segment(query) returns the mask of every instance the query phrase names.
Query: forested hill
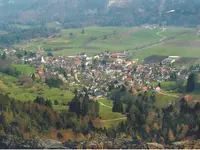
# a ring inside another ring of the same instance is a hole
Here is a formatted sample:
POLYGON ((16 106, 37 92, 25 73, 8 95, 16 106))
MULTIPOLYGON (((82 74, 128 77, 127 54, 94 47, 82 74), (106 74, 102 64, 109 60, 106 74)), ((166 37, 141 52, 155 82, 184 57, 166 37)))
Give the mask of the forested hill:
POLYGON ((31 23, 48 22, 57 21, 61 23, 65 24, 66 27, 78 27, 88 25, 115 26, 126 26, 141 25, 146 23, 151 24, 156 24, 160 23, 168 25, 174 25, 196 27, 196 25, 200 24, 200 19, 198 19, 200 16, 200 0, 0 0, 0 19, 4 21, 11 22, 31 23))

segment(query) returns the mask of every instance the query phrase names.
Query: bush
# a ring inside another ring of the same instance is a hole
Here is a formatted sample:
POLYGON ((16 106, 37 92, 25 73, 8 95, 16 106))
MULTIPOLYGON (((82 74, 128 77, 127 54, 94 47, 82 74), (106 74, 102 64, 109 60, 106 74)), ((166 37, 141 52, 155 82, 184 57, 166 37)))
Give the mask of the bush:
POLYGON ((53 87, 58 88, 63 84, 62 80, 59 80, 61 79, 54 77, 50 77, 52 78, 47 78, 45 81, 45 82, 51 89, 53 87))
POLYGON ((54 105, 59 105, 59 104, 58 100, 55 100, 54 103, 54 105))
POLYGON ((63 138, 63 137, 62 133, 58 132, 57 135, 57 137, 59 140, 63 138))

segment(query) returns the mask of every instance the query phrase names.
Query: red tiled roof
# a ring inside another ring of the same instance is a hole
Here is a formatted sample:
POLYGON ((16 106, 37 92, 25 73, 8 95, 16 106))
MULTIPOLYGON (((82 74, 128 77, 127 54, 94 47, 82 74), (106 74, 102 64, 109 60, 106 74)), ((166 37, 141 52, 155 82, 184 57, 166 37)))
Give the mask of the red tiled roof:
POLYGON ((147 91, 148 89, 148 87, 146 86, 142 88, 144 89, 142 90, 147 91))
POLYGON ((44 72, 43 71, 39 71, 38 74, 40 75, 44 75, 44 72))
POLYGON ((136 90, 132 88, 132 92, 134 93, 138 92, 136 90))
POLYGON ((126 81, 132 81, 132 78, 126 78, 126 81))
POLYGON ((193 99, 192 95, 187 95, 183 98, 187 101, 192 101, 193 99))

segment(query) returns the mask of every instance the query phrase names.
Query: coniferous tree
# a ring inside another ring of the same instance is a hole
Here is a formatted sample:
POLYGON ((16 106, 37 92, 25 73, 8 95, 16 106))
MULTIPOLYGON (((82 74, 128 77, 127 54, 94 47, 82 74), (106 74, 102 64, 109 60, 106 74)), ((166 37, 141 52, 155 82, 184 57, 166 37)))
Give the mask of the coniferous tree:
POLYGON ((96 100, 95 105, 95 113, 98 118, 99 115, 99 104, 96 100))
POLYGON ((119 112, 123 113, 123 103, 121 99, 119 98, 121 97, 116 97, 114 101, 112 111, 115 112, 119 112))
POLYGON ((36 78, 34 72, 31 76, 31 77, 34 82, 36 78))
POLYGON ((161 83, 159 81, 158 85, 161 89, 161 83))
POLYGON ((168 134, 168 138, 169 142, 173 142, 175 139, 173 131, 170 129, 168 134))
POLYGON ((79 95, 75 95, 74 99, 69 103, 69 112, 73 112, 77 114, 78 117, 80 114, 80 102, 78 96, 79 95))
POLYGON ((84 28, 83 30, 82 28, 81 34, 84 34, 85 32, 84 28))
POLYGON ((84 116, 88 113, 89 107, 88 109, 89 97, 87 93, 86 94, 83 100, 82 109, 82 116, 84 116))
POLYGON ((5 52, 4 51, 1 57, 4 61, 6 58, 7 57, 5 52))
POLYGON ((63 138, 63 137, 62 133, 58 132, 57 135, 57 137, 59 140, 63 138))
POLYGON ((189 92, 193 92, 195 89, 195 74, 193 73, 192 72, 189 76, 188 81, 187 79, 187 84, 186 91, 189 92))

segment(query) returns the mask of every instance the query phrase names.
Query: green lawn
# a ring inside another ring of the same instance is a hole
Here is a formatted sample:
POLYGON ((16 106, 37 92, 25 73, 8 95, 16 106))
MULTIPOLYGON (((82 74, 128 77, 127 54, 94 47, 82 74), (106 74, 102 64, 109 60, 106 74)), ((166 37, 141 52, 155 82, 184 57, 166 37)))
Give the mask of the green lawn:
POLYGON ((170 96, 166 96, 158 93, 156 95, 156 106, 163 108, 167 106, 171 103, 175 101, 176 100, 178 99, 176 98, 174 98, 170 96))
POLYGON ((0 30, 0 35, 4 35, 8 33, 9 32, 3 31, 5 30, 0 30))
POLYGON ((13 64, 12 66, 17 69, 17 70, 21 72, 22 75, 30 75, 31 73, 35 73, 36 71, 36 69, 32 67, 28 66, 30 65, 22 64, 13 64))
MULTIPOLYGON (((100 106, 100 110, 99 113, 101 117, 102 120, 106 120, 113 119, 123 118, 125 116, 120 113, 118 113, 112 112, 112 108, 104 107, 106 106, 98 105, 100 106)), ((112 107, 113 103, 112 105, 112 102, 106 99, 100 99, 99 101, 105 105, 108 106, 112 107)))
POLYGON ((153 55, 157 55, 170 56, 174 56, 191 57, 195 57, 200 58, 200 56, 195 54, 199 53, 199 48, 183 47, 172 46, 160 45, 162 46, 151 47, 153 48, 145 49, 140 51, 136 51, 134 56, 134 58, 137 58, 142 60, 147 57, 153 55))
MULTIPOLYGON (((44 87, 40 84, 36 83, 34 83, 29 87, 22 87, 17 85, 16 83, 18 79, 14 77, 10 76, 0 73, 0 89, 4 92, 2 93, 7 93, 11 98, 15 98, 16 100, 25 101, 33 101, 37 96, 41 96, 52 101, 53 104, 56 99, 59 103, 65 102, 63 103, 66 103, 72 100, 74 96, 74 94, 70 91, 66 90, 62 90, 58 88, 50 88, 44 87), (38 85, 40 89, 38 91, 38 85)), ((57 108, 59 108, 58 106, 57 108)), ((67 107, 66 108, 67 110, 67 107)))

